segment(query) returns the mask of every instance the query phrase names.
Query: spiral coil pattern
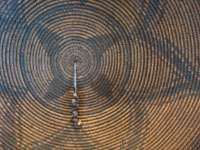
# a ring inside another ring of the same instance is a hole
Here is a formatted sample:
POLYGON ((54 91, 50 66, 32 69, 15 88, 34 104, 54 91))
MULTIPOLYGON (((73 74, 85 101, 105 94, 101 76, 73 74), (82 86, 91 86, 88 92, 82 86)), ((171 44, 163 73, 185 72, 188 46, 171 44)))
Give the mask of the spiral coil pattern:
POLYGON ((198 0, 189 1, 185 0, 105 0, 101 1, 93 0, 47 0, 43 1, 27 0, 0 0, 0 111, 0 146, 3 150, 26 149, 92 149, 126 149, 130 150, 137 149, 157 150, 166 149, 190 149, 194 150, 200 148, 200 48, 199 36, 200 32, 200 12, 200 4, 198 0), (78 94, 80 98, 80 103, 79 111, 82 122, 82 129, 73 129, 70 122, 71 110, 71 101, 73 93, 73 62, 77 59, 78 94))

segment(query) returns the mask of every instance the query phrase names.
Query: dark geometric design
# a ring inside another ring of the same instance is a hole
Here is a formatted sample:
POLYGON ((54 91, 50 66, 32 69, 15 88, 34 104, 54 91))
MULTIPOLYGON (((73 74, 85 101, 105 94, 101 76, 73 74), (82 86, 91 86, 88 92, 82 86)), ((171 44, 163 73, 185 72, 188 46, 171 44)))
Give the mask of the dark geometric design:
POLYGON ((0 111, 0 149, 103 149, 199 149, 200 121, 200 70, 200 45, 199 40, 200 30, 199 26, 200 10, 199 0, 188 1, 184 0, 106 0, 102 1, 88 0, 60 0, 32 1, 18 0, 12 1, 0 0, 0 111), (81 130, 73 129, 69 120, 71 113, 71 108, 70 104, 73 90, 73 63, 74 57, 78 60, 77 64, 78 76, 78 84, 80 99, 80 117, 83 123, 81 130))

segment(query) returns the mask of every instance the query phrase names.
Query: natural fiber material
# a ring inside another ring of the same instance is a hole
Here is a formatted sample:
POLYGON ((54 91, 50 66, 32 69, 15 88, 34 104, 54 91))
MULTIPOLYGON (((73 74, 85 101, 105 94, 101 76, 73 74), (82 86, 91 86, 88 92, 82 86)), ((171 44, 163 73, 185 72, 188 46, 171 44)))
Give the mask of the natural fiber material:
POLYGON ((0 0, 0 118, 0 149, 5 150, 25 149, 38 150, 88 149, 117 150, 121 149, 132 150, 200 150, 200 42, 200 5, 199 0, 44 0, 0 0), (73 78, 74 60, 77 60, 77 78, 78 94, 80 98, 79 107, 79 117, 82 122, 82 128, 74 129, 70 120, 72 107, 71 102, 73 95, 73 78))

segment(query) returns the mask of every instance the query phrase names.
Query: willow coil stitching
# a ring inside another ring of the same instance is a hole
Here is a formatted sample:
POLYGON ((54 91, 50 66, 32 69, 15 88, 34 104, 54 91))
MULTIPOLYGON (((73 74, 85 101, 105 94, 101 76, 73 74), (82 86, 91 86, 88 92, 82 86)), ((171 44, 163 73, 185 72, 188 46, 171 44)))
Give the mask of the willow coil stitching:
POLYGON ((200 150, 200 145, 200 49, 200 0, 195 0, 0 0, 0 149, 7 150, 116 150, 200 150), (72 115, 72 100, 74 92, 73 78, 74 74, 74 59, 77 59, 77 76, 79 103, 75 109, 79 110, 76 118, 82 121, 80 129, 75 129, 70 121, 72 115))

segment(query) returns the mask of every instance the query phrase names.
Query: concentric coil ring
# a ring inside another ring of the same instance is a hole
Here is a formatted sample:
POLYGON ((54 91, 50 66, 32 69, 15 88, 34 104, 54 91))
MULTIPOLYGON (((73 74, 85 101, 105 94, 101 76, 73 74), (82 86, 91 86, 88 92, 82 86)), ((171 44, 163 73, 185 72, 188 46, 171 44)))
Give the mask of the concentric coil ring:
POLYGON ((0 135, 0 144, 3 149, 198 149, 200 141, 199 109, 200 91, 200 53, 199 32, 200 6, 198 0, 189 1, 155 0, 151 1, 141 0, 120 0, 116 1, 110 0, 99 1, 93 0, 61 0, 31 1, 19 0, 13 1, 1 0, 0 5, 0 99, 1 114, 0 135), (72 128, 70 123, 71 109, 71 100, 73 96, 73 61, 77 59, 78 83, 80 102, 80 117, 82 121, 82 129, 77 130, 72 128))

